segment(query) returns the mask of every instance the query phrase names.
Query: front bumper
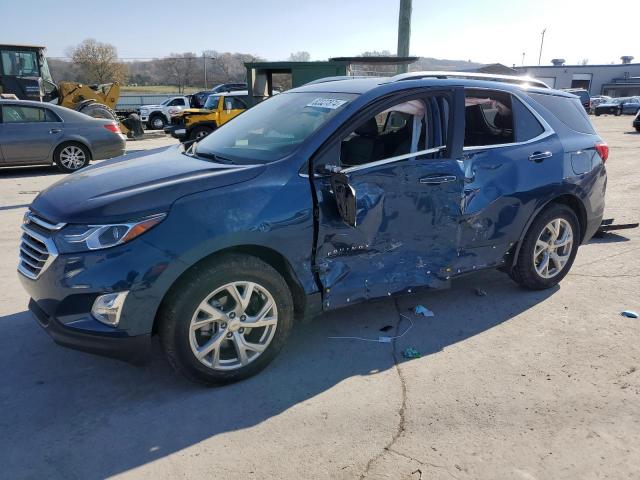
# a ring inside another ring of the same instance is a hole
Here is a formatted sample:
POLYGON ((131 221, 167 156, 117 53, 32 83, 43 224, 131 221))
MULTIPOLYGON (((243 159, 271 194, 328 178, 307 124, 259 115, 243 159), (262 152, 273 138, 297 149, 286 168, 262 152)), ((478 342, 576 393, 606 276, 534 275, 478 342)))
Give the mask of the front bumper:
MULTIPOLYGON (((129 337, 129 336, 89 333, 85 330, 63 325, 55 318, 51 317, 43 310, 38 305, 32 298, 29 303, 29 309, 40 325, 53 339, 59 345, 82 351, 125 361, 135 365, 144 365, 151 356, 151 334, 129 337)), ((83 319, 84 322, 98 322, 92 319, 83 319)))

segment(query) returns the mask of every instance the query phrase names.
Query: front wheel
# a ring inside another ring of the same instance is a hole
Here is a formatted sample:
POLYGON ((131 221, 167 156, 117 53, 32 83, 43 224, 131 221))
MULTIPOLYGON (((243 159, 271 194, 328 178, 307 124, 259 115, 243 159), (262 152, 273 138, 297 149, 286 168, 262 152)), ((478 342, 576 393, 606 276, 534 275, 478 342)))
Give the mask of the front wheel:
POLYGON ((198 126, 193 129, 190 135, 190 140, 193 140, 198 141, 210 134, 213 130, 212 128, 205 126, 198 126))
POLYGON ((552 287, 559 283, 567 274, 570 269, 575 258, 580 241, 580 233, 579 222, 573 210, 563 204, 554 204, 541 213, 534 221, 524 239, 516 264, 510 273, 511 278, 521 286, 529 289, 538 290, 552 287))
POLYGON ((172 289, 161 310, 159 330, 162 344, 170 362, 174 367, 192 381, 208 384, 225 384, 250 377, 266 367, 280 351, 291 331, 293 319, 293 302, 286 281, 274 268, 259 259, 249 256, 229 255, 196 267, 172 289))

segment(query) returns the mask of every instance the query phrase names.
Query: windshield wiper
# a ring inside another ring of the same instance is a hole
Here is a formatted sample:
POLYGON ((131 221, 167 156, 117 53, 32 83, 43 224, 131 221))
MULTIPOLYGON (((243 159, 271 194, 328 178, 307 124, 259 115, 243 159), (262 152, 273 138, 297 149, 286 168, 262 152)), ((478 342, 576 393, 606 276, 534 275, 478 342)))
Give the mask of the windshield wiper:
POLYGON ((233 160, 227 157, 225 157, 215 153, 204 152, 200 152, 197 150, 195 150, 194 153, 195 156, 216 161, 217 162, 227 164, 234 164, 233 160))

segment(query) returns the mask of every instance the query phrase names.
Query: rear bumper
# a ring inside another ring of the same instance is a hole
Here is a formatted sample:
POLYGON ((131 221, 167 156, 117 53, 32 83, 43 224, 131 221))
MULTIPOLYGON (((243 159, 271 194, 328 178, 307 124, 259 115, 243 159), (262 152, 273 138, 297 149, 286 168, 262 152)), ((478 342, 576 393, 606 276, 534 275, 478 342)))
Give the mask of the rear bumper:
POLYGON ((37 304, 34 300, 30 300, 29 309, 36 319, 38 323, 53 339, 57 344, 74 349, 111 358, 122 360, 135 365, 143 365, 149 360, 151 352, 151 335, 125 336, 114 336, 91 333, 63 325, 56 319, 49 316, 37 304))

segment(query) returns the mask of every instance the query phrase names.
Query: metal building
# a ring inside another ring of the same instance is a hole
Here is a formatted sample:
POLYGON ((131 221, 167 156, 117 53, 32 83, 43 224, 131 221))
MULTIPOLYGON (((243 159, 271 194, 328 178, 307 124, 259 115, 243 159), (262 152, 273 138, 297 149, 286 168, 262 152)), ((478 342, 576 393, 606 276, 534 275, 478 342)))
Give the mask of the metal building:
MULTIPOLYGON (((561 89, 570 88, 585 88, 592 96, 601 95, 606 95, 614 97, 640 96, 640 63, 622 63, 618 64, 584 65, 567 65, 531 66, 513 67, 520 74, 525 74, 543 81, 553 88, 561 89)), ((633 57, 622 57, 626 60, 633 57)))

